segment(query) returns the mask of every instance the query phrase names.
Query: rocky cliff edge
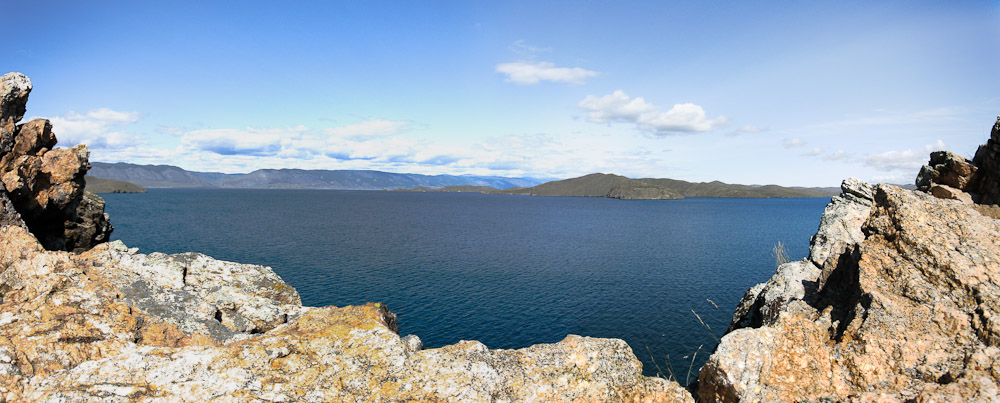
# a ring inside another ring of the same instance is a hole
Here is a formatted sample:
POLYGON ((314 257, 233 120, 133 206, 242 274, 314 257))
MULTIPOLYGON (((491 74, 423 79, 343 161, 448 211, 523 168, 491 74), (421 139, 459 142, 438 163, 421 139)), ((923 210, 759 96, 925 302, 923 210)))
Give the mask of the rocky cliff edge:
POLYGON ((986 143, 971 161, 948 152, 934 152, 916 180, 920 192, 884 185, 870 185, 850 178, 842 184, 842 193, 827 206, 807 259, 781 265, 771 279, 750 289, 738 306, 728 332, 701 372, 695 389, 701 401, 752 401, 1000 402, 1000 222, 995 203, 1000 200, 1000 118, 986 143))
POLYGON ((219 261, 200 254, 141 254, 119 242, 106 242, 111 229, 100 198, 83 190, 83 176, 89 166, 87 148, 53 149, 57 141, 47 120, 36 120, 19 126, 32 83, 25 76, 14 72, 0 78, 0 172, 4 184, 0 191, 0 401, 95 402, 312 401, 414 401, 691 402, 691 396, 676 383, 642 376, 641 364, 624 341, 568 335, 563 341, 515 350, 491 350, 479 342, 467 341, 437 349, 425 349, 417 336, 399 337, 395 317, 384 305, 303 307, 297 292, 267 267, 219 261))

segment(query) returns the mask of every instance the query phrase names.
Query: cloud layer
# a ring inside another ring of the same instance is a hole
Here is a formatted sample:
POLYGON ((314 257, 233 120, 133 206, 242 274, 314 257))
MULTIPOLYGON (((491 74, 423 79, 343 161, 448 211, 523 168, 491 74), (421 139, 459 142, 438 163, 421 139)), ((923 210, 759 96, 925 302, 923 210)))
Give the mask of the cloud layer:
POLYGON ((506 81, 524 85, 530 85, 537 84, 543 81, 547 81, 578 85, 584 84, 587 79, 598 75, 597 72, 577 67, 570 68, 560 67, 556 67, 554 63, 548 62, 520 61, 519 62, 501 63, 496 66, 496 72, 507 75, 506 81))
POLYGON ((683 134, 708 131, 713 130, 725 124, 727 120, 723 115, 711 120, 702 107, 692 103, 676 104, 668 110, 662 111, 652 104, 647 102, 641 97, 631 98, 624 91, 618 90, 612 93, 601 97, 590 95, 578 103, 578 107, 588 112, 588 120, 597 123, 606 123, 619 122, 635 124, 638 129, 660 135, 683 134))
POLYGON ((125 148, 136 144, 141 141, 135 136, 125 131, 125 127, 139 120, 139 114, 135 112, 116 111, 108 108, 101 108, 82 114, 72 111, 61 116, 50 118, 60 144, 65 145, 87 144, 90 148, 125 148))

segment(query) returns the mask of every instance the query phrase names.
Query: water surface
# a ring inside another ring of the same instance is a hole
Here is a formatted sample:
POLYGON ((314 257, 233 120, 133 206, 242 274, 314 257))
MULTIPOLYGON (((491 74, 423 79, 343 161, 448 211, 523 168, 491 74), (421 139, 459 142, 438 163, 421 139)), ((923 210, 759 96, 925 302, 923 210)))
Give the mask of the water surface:
POLYGON ((115 230, 112 236, 145 253, 198 251, 220 259, 271 266, 283 279, 298 290, 305 305, 348 305, 382 301, 397 315, 401 335, 417 334, 428 347, 438 347, 462 340, 479 340, 491 348, 519 348, 534 344, 557 342, 569 334, 625 339, 643 361, 646 374, 656 374, 647 346, 667 373, 663 358, 669 353, 673 369, 683 383, 692 353, 703 345, 694 370, 715 346, 713 334, 699 323, 692 310, 721 338, 736 304, 748 287, 767 279, 774 272, 773 245, 782 241, 793 259, 803 258, 828 198, 790 199, 728 199, 698 198, 664 201, 626 201, 598 198, 503 196, 468 193, 422 193, 370 191, 150 189, 148 194, 104 194, 115 230))

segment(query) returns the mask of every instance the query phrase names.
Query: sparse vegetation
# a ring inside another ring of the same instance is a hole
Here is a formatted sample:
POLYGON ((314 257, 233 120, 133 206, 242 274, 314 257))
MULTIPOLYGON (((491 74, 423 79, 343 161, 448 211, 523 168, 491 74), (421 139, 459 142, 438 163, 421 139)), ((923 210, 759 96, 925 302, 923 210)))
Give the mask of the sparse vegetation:
POLYGON ((772 254, 775 260, 776 266, 780 266, 790 261, 785 247, 780 240, 773 247, 772 254))
MULTIPOLYGON (((670 355, 666 354, 663 359, 666 371, 666 373, 654 356, 647 344, 646 348, 650 358, 657 370, 657 376, 672 381, 681 383, 675 372, 671 362, 670 355)), ((692 371, 697 377, 697 371, 694 371, 697 357, 706 344, 700 344, 694 351, 681 357, 681 359, 688 361, 688 368, 683 385, 690 385, 692 371)), ((720 338, 714 331, 701 317, 694 309, 690 309, 692 313, 701 325, 713 339, 717 345, 721 342, 720 338)), ((712 305, 716 311, 721 311, 716 303, 710 299, 705 300, 712 305)), ((713 345, 710 350, 715 350, 713 345)))

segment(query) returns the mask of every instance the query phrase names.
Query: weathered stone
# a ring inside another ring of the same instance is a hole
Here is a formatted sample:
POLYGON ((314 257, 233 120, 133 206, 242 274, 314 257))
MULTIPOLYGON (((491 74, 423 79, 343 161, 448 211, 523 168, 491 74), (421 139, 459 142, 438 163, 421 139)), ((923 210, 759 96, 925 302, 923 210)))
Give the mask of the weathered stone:
MULTIPOLYGON (((864 235, 852 258, 837 264, 824 288, 811 291, 807 286, 802 298, 786 301, 759 326, 735 329, 724 336, 719 347, 699 373, 698 394, 703 401, 817 401, 825 398, 835 401, 932 401, 936 400, 995 401, 1000 394, 1000 348, 1000 266, 1000 222, 977 213, 971 205, 934 198, 925 194, 882 185, 876 189, 872 211, 863 224, 858 224, 864 235)), ((784 293, 789 280, 772 278, 767 284, 754 290, 755 294, 784 293)))
POLYGON ((929 164, 922 167, 916 181, 918 189, 928 191, 933 184, 941 184, 965 191, 971 191, 975 190, 977 168, 970 160, 947 151, 935 151, 930 154, 929 164))
POLYGON ((31 84, 26 77, 18 73, 9 73, 0 78, 0 178, 10 203, 33 234, 50 250, 63 250, 82 251, 107 240, 113 229, 103 211, 104 201, 95 195, 84 193, 84 175, 89 168, 87 148, 81 145, 68 149, 52 150, 56 143, 51 123, 44 119, 37 119, 19 126, 15 124, 23 117, 31 84))
POLYGON ((12 202, 8 198, 6 190, 0 185, 0 227, 11 225, 25 227, 25 225, 19 214, 14 207, 12 202))
POLYGON ((25 115, 27 98, 32 88, 30 80, 21 73, 8 73, 0 77, 0 160, 14 148, 14 138, 17 133, 17 124, 25 115))
POLYGON ((85 250, 96 244, 107 242, 113 229, 110 223, 110 217, 104 212, 105 204, 104 199, 88 191, 84 191, 83 195, 78 204, 72 221, 66 221, 64 233, 67 250, 78 251, 85 250))
POLYGON ((405 346, 408 351, 413 352, 423 350, 424 346, 423 342, 422 342, 418 336, 410 334, 406 336, 401 339, 405 346))
POLYGON ((980 146, 973 159, 974 164, 980 169, 976 192, 979 196, 978 202, 985 204, 1000 204, 1000 116, 992 129, 990 138, 986 144, 980 146))
POLYGON ((0 126, 5 126, 8 124, 15 124, 22 119, 26 111, 26 105, 28 96, 32 89, 31 81, 23 73, 12 72, 0 76, 0 126))
POLYGON ((748 290, 737 306, 728 331, 749 327, 759 327, 773 323, 789 302, 808 298, 818 298, 819 293, 839 265, 849 261, 856 261, 857 246, 865 238, 860 226, 872 210, 874 186, 850 177, 841 184, 842 194, 833 198, 826 207, 816 234, 812 237, 809 257, 801 261, 791 262, 779 266, 775 274, 765 283, 759 284, 748 290))
POLYGON ((958 200, 966 204, 973 204, 973 200, 969 194, 950 186, 937 184, 933 184, 929 189, 929 193, 938 198, 943 199, 947 199, 958 200))
POLYGON ((863 182, 855 178, 850 178, 843 181, 841 187, 842 191, 841 195, 834 197, 823 213, 818 231, 811 239, 809 260, 818 266, 823 272, 818 285, 820 289, 835 267, 852 251, 854 247, 864 239, 864 235, 861 231, 860 226, 868 216, 871 210, 874 189, 872 185, 863 182))
POLYGON ((10 153, 0 160, 0 166, 7 170, 14 169, 11 165, 11 161, 19 157, 28 155, 35 156, 43 154, 56 145, 57 141, 55 136, 52 132, 52 126, 49 120, 45 119, 36 119, 18 127, 17 134, 10 153))
POLYGON ((988 205, 976 204, 972 207, 977 211, 983 216, 992 218, 996 219, 1000 219, 1000 206, 994 205, 988 205))

